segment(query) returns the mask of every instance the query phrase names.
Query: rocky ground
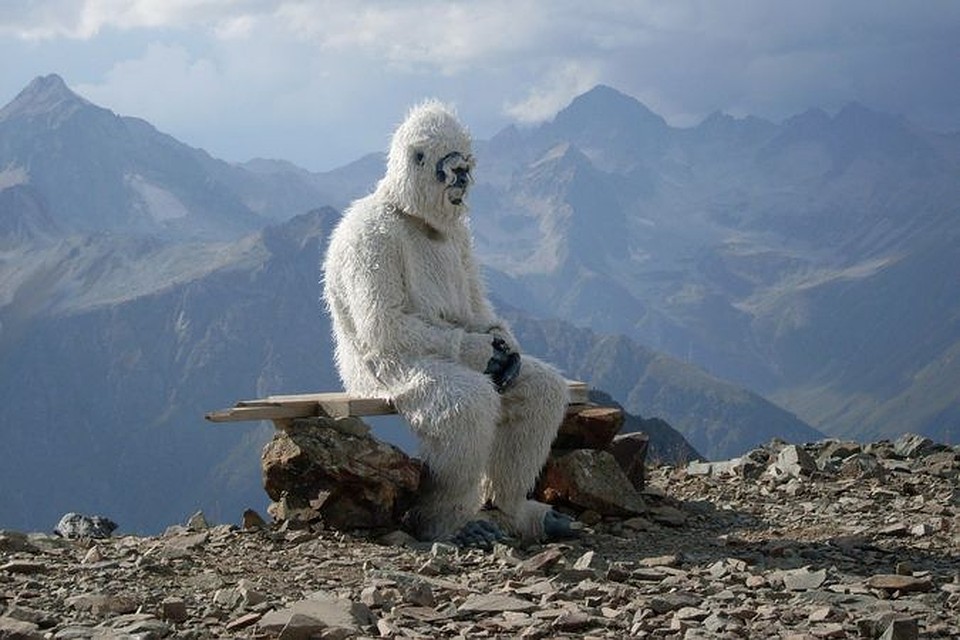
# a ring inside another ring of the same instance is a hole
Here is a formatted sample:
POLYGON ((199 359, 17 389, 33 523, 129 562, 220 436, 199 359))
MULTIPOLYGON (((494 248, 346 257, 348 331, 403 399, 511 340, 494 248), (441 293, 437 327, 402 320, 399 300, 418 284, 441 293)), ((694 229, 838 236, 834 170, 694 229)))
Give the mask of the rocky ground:
POLYGON ((800 447, 774 444, 725 463, 649 467, 645 497, 650 510, 642 517, 601 519, 593 512, 579 515, 590 528, 578 541, 524 547, 501 545, 491 551, 461 550, 443 544, 418 545, 398 533, 376 542, 317 527, 261 527, 249 516, 244 526, 207 526, 201 516, 160 536, 70 540, 43 534, 0 532, 0 638, 306 638, 387 637, 406 638, 513 637, 524 638, 959 638, 960 630, 960 448, 947 448, 916 437, 866 446, 831 441, 800 447))

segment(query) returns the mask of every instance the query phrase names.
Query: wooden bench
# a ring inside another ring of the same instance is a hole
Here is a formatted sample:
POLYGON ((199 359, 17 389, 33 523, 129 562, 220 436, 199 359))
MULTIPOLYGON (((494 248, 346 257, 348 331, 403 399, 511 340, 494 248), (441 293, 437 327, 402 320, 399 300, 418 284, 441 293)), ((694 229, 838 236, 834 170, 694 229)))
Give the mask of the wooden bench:
MULTIPOLYGON (((287 395, 276 395, 254 400, 242 400, 232 408, 211 412, 205 415, 206 419, 212 422, 226 422, 272 420, 278 429, 285 429, 293 419, 320 416, 336 418, 387 415, 397 414, 397 410, 391 401, 380 398, 359 397, 345 392, 323 392, 318 393, 287 395)), ((588 387, 585 383, 577 381, 568 381, 571 407, 588 404, 588 387)))

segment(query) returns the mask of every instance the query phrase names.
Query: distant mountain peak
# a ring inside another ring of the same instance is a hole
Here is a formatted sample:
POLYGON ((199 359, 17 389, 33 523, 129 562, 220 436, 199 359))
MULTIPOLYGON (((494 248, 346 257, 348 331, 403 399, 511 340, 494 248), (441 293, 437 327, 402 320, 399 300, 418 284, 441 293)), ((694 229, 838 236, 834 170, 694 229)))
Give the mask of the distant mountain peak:
POLYGON ((900 129, 906 126, 906 120, 901 116, 884 113, 873 110, 859 102, 854 101, 845 104, 835 116, 834 121, 846 126, 854 124, 894 130, 900 129))
POLYGON ((16 117, 34 117, 43 115, 58 114, 61 118, 84 106, 92 104, 71 90, 57 73, 44 76, 38 76, 9 103, 0 110, 0 122, 16 117))
POLYGON ((661 116, 657 115, 638 100, 611 87, 604 85, 598 85, 588 91, 574 98, 570 105, 560 112, 555 119, 556 124, 582 125, 599 117, 611 121, 616 124, 629 126, 646 125, 666 128, 666 123, 661 116))

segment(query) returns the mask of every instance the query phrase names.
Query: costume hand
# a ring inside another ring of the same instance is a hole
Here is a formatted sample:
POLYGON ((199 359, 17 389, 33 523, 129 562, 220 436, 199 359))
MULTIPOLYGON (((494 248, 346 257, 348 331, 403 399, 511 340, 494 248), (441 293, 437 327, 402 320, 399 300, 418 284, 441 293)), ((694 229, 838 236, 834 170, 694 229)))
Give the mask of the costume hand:
POLYGON ((516 378, 520 371, 521 365, 521 358, 520 354, 510 349, 502 337, 496 336, 492 340, 493 355, 488 362, 484 373, 489 376, 500 393, 504 392, 516 378))
POLYGON ((496 339, 500 339, 505 343, 507 351, 521 353, 521 349, 520 346, 509 330, 505 330, 498 327, 489 329, 487 332, 496 339))

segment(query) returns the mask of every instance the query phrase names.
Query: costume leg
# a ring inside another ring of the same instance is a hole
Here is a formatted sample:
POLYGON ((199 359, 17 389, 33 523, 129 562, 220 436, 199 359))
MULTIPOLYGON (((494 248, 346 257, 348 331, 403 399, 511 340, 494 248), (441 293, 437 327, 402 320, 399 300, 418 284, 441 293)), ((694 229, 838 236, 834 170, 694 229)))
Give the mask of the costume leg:
POLYGON ((544 465, 568 404, 568 391, 566 382, 561 375, 547 365, 532 357, 523 356, 521 371, 518 377, 502 396, 501 419, 497 425, 485 481, 485 499, 490 502, 502 513, 505 527, 515 535, 528 539, 542 537, 545 514, 551 509, 547 505, 526 499, 544 465))
POLYGON ((487 465, 500 412, 501 399, 486 376, 451 362, 437 359, 421 359, 405 373, 406 381, 394 396, 395 405, 419 438, 422 456, 431 474, 411 515, 411 523, 418 537, 425 540, 447 539, 464 524, 474 518, 482 505, 480 494, 480 482, 487 465))

